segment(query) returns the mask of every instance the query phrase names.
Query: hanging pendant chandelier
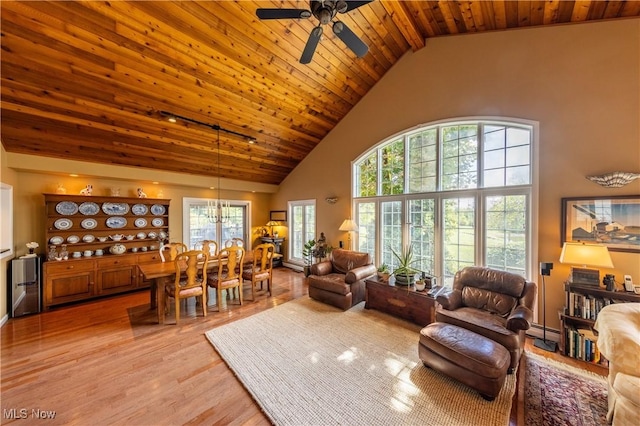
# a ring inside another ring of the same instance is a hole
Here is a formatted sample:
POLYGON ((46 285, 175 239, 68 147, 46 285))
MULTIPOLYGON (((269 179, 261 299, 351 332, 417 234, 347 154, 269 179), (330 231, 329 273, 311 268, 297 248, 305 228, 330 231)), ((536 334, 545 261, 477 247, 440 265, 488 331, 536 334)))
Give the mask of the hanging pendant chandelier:
POLYGON ((187 117, 179 115, 166 111, 159 111, 160 115, 166 117, 170 122, 175 123, 179 120, 204 126, 217 131, 217 166, 218 172, 217 176, 218 184, 218 194, 217 199, 207 201, 206 217, 210 223, 224 223, 230 221, 230 206, 229 201, 222 201, 220 197, 221 195, 220 148, 220 131, 245 139, 250 144, 254 144, 258 142, 251 136, 228 129, 222 127, 218 124, 211 124, 187 117))
POLYGON ((218 125, 216 129, 217 133, 217 165, 218 171, 217 175, 218 185, 217 184, 218 196, 216 200, 208 200, 207 205, 207 216, 210 223, 227 223, 230 219, 229 211, 230 209, 229 201, 222 201, 220 197, 221 193, 220 166, 220 129, 218 125))

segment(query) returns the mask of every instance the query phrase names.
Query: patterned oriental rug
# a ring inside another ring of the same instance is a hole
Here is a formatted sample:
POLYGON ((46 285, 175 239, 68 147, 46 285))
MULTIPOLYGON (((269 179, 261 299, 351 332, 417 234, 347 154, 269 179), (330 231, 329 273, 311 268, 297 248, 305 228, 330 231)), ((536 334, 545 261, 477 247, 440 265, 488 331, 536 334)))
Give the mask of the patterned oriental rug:
POLYGON ((605 377, 529 353, 524 356, 526 364, 525 400, 525 426, 553 426, 567 425, 584 426, 607 425, 606 419, 607 409, 607 386, 605 377))
POLYGON ((345 312, 307 298, 289 302, 245 319, 221 326, 207 332, 206 336, 273 423, 279 425, 484 425, 508 425, 513 396, 516 388, 515 375, 508 375, 500 395, 492 402, 486 401, 475 391, 433 370, 424 367, 418 356, 418 334, 420 327, 373 310, 364 310, 364 302, 345 312))

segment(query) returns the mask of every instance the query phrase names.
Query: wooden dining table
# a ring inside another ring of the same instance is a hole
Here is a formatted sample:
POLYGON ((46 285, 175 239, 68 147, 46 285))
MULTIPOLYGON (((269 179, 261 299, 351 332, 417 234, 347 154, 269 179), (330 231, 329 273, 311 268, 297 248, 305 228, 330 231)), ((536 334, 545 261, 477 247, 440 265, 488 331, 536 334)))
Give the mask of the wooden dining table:
MULTIPOLYGON (((175 280, 176 270, 174 261, 167 261, 165 262, 156 262, 139 264, 138 266, 145 279, 151 281, 150 296, 150 305, 151 309, 157 309, 158 317, 158 323, 163 325, 165 314, 164 310, 165 300, 165 290, 166 284, 175 280)), ((215 257, 207 261, 207 273, 215 271, 219 265, 219 259, 215 257)), ((243 268, 251 267, 253 262, 253 251, 247 251, 243 261, 243 268)), ((181 272, 186 271, 186 264, 181 265, 181 272)), ((274 258, 283 256, 278 254, 274 254, 274 258)))

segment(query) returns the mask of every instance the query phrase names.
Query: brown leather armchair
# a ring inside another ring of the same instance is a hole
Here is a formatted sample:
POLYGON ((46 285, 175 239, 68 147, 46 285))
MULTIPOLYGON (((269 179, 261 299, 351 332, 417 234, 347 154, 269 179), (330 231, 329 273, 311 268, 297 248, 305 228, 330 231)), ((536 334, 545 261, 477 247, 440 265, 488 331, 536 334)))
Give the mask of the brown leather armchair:
POLYGON ((525 332, 531 325, 537 289, 536 283, 530 282, 519 275, 483 267, 466 267, 456 273, 452 291, 438 295, 437 300, 439 305, 436 309, 436 321, 452 324, 469 330, 486 337, 502 345, 509 351, 511 358, 509 368, 509 374, 514 371, 524 350, 525 332))
POLYGON ((314 299, 346 310, 363 301, 365 297, 365 280, 376 274, 376 269, 368 253, 359 252, 341 249, 333 249, 329 260, 320 262, 311 266, 311 274, 308 278, 309 286, 309 296, 314 299))

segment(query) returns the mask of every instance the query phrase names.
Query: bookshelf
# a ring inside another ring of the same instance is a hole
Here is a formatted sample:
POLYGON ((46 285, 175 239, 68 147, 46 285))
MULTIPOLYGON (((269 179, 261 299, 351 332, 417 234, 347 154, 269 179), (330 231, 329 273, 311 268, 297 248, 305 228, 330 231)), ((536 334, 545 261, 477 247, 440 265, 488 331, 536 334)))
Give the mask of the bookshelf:
POLYGON ((560 340, 560 351, 564 355, 584 361, 605 366, 608 364, 607 360, 600 356, 596 343, 597 335, 593 328, 600 310, 609 304, 635 302, 640 302, 640 296, 630 292, 620 292, 608 291, 598 286, 567 282, 565 282, 565 303, 564 310, 560 312, 561 327, 560 340))

